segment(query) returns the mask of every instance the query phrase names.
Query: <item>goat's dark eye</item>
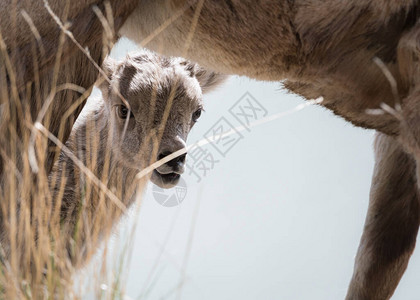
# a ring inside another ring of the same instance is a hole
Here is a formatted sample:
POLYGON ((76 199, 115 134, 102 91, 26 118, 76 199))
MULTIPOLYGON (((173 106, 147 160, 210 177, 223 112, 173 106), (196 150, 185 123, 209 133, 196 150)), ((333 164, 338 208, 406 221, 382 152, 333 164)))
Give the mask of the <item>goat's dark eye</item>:
MULTIPOLYGON (((126 106, 122 105, 118 105, 116 108, 117 113, 118 117, 122 119, 126 119, 128 116, 129 110, 126 106)), ((130 111, 130 118, 134 117, 134 116, 130 111)))
POLYGON ((198 120, 201 115, 202 110, 200 109, 199 109, 195 111, 192 116, 192 120, 195 122, 198 120))

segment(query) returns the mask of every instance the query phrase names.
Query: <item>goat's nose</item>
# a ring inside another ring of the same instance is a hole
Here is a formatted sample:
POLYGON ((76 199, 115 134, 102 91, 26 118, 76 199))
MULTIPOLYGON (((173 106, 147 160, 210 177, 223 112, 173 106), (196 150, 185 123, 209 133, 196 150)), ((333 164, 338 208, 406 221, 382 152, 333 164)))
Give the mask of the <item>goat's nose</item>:
MULTIPOLYGON (((186 154, 183 154, 167 162, 165 165, 170 167, 171 171, 176 173, 181 174, 185 171, 185 166, 186 154)), ((174 152, 166 151, 162 151, 158 156, 158 160, 160 160, 169 155, 173 153, 174 152)))

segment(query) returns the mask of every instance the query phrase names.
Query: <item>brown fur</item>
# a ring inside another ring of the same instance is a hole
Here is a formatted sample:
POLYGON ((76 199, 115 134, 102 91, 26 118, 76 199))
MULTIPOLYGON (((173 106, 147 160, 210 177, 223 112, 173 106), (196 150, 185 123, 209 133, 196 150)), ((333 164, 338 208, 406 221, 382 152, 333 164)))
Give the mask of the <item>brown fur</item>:
MULTIPOLYGON (((223 72, 244 75, 263 80, 277 81, 286 79, 285 87, 309 99, 324 97, 324 105, 356 125, 374 129, 393 135, 399 133, 398 122, 390 115, 373 116, 366 114, 364 110, 378 108, 383 101, 391 106, 395 104, 390 85, 380 68, 371 60, 376 56, 385 61, 400 87, 403 87, 397 67, 396 48, 402 36, 417 20, 417 7, 408 5, 414 1, 401 2, 399 9, 396 5, 387 4, 392 13, 383 20, 377 17, 377 8, 371 1, 330 1, 265 1, 255 9, 248 9, 252 6, 252 1, 231 1, 233 9, 228 6, 229 2, 205 1, 196 30, 196 33, 188 52, 188 57, 206 66, 223 72)), ((176 10, 158 1, 148 2, 144 0, 123 27, 121 33, 139 42, 176 10), (146 11, 156 11, 154 15, 143 13, 146 11)), ((183 51, 185 40, 183 33, 189 28, 194 12, 193 7, 146 46, 170 55, 180 55, 183 51), (160 47, 169 43, 172 47, 160 47)), ((403 88, 400 92, 402 98, 408 94, 403 88)), ((378 7, 382 7, 391 1, 384 1, 378 7)))
POLYGON ((407 266, 410 257, 413 252, 419 227, 420 215, 419 193, 416 183, 416 167, 415 160, 405 152, 396 140, 383 134, 378 134, 375 143, 375 152, 376 160, 370 196, 370 202, 364 230, 356 260, 355 269, 347 298, 348 300, 363 299, 388 299, 392 294, 407 266))
MULTIPOLYGON (((116 18, 120 17, 121 23, 132 13, 119 32, 140 43, 180 10, 184 10, 181 16, 145 45, 168 55, 184 55, 206 67, 225 73, 243 75, 262 80, 278 81, 283 80, 286 88, 309 99, 323 97, 323 105, 355 125, 378 130, 397 139, 385 141, 397 150, 377 152, 377 174, 384 174, 373 180, 388 182, 403 170, 410 170, 399 186, 393 185, 388 196, 388 184, 377 184, 373 186, 369 214, 356 265, 355 275, 349 289, 349 299, 389 299, 402 274, 414 243, 413 238, 418 228, 418 202, 416 181, 413 177, 414 162, 409 155, 414 155, 415 161, 420 162, 418 135, 420 109, 418 105, 419 28, 417 24, 419 17, 420 0, 356 0, 352 1, 332 0, 321 1, 309 0, 267 0, 256 3, 250 0, 202 1, 168 0, 140 0, 131 1, 111 1, 116 18), (397 107, 400 101, 403 109, 395 116, 387 113, 371 115, 365 109, 378 109, 383 102, 392 107, 397 107), (393 93, 391 86, 382 69, 372 60, 379 57, 391 73, 397 85, 397 98, 393 93), (195 15, 200 8, 199 19, 190 45, 186 46, 195 15), (376 208, 385 207, 392 199, 397 203, 383 214, 374 214, 376 208), (364 259, 364 249, 368 249, 371 259, 364 259), (410 154, 405 155, 398 143, 410 154), (384 249, 395 246, 389 251, 384 249)), ((79 32, 78 36, 93 48, 102 42, 96 40, 91 45, 87 37, 101 37, 101 29, 89 24, 94 19, 87 9, 88 4, 78 0, 70 9, 69 16, 74 16, 73 30, 79 32)), ((22 53, 29 54, 30 45, 27 31, 18 31, 15 48, 9 44, 10 51, 23 60, 22 53)), ((62 70, 63 77, 73 81, 82 72, 96 72, 87 62, 82 66, 78 64, 62 70)), ((54 116, 58 117, 51 125, 52 132, 57 133, 59 118, 74 98, 63 99, 64 105, 54 108, 54 116)), ((40 32, 41 36, 56 41, 59 31, 50 31, 44 28, 54 28, 50 19, 40 32)), ((48 51, 47 59, 41 64, 46 75, 54 59, 54 51, 48 51)), ((63 51, 70 57, 82 56, 69 42, 63 51)), ((25 61, 15 64, 22 67, 27 79, 32 79, 31 69, 25 61)), ((80 84, 87 88, 92 84, 91 80, 85 80, 80 84)), ((13 22, 1 19, 2 35, 5 25, 13 22)), ((41 14, 34 17, 40 23, 41 14)), ((94 59, 100 61, 101 57, 98 53, 94 59)), ((34 116, 39 111, 31 107, 34 116)), ((71 128, 71 119, 65 128, 71 128)))

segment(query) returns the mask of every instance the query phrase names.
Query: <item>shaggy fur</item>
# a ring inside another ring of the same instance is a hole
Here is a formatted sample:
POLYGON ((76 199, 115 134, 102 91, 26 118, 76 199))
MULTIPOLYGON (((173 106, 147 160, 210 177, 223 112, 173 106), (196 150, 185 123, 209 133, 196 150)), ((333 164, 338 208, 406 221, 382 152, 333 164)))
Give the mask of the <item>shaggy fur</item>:
MULTIPOLYGON (((420 161, 419 114, 419 28, 418 24, 420 0, 324 0, 269 0, 256 2, 249 0, 156 0, 110 1, 114 11, 116 30, 141 44, 169 55, 184 55, 204 66, 223 73, 244 75, 261 80, 283 81, 286 88, 309 99, 323 97, 323 105, 355 125, 373 129, 390 136, 381 145, 387 145, 400 154, 391 155, 386 151, 377 151, 377 169, 366 226, 356 263, 355 274, 349 288, 348 299, 389 299, 405 268, 418 226, 418 210, 413 203, 418 203, 416 180, 412 172, 420 161), (396 113, 369 114, 366 109, 379 109, 382 103, 397 108, 396 113), (389 184, 402 170, 408 172, 399 185, 389 184), (380 68, 373 58, 383 63, 386 68, 380 68), (390 72, 392 79, 386 77, 385 72, 390 72), (192 32, 191 44, 186 45, 192 32), (390 201, 395 205, 388 209, 390 201), (401 103, 402 111, 397 110, 401 103)), ((25 94, 26 81, 36 82, 31 68, 33 56, 29 50, 34 41, 29 31, 17 30, 9 13, 0 19, 1 33, 7 40, 8 50, 15 58, 15 65, 24 79, 19 86, 21 94, 25 94)), ((69 5, 68 16, 73 21, 71 29, 84 46, 88 46, 97 62, 101 61, 102 30, 87 1, 74 1, 69 5)), ((46 42, 45 59, 38 55, 42 72, 41 87, 48 87, 59 32, 53 21, 43 12, 42 6, 31 3, 31 9, 25 4, 39 28, 40 37, 46 42)), ((70 63, 61 70, 60 78, 72 81, 81 77, 80 85, 89 89, 97 72, 71 42, 65 42, 62 60, 71 57, 70 63)), ((53 115, 50 128, 56 135, 64 121, 65 134, 61 138, 66 139, 78 110, 67 121, 60 118, 76 97, 57 95, 57 104, 52 107, 53 115)), ((40 111, 36 104, 36 88, 29 97, 21 100, 29 104, 34 117, 40 111)), ((0 144, 9 155, 13 151, 5 146, 12 133, 0 132, 0 144)), ((1 11, 13 12, 11 1, 3 1, 1 11)), ((0 67, 0 82, 10 82, 9 78, 0 67)), ((60 1, 52 6, 62 14, 60 1)), ((17 124, 17 137, 24 137, 17 124)), ((52 166, 52 155, 46 166, 52 166)), ((24 24, 18 15, 18 24, 24 24)), ((101 8, 102 1, 97 2, 101 8)))

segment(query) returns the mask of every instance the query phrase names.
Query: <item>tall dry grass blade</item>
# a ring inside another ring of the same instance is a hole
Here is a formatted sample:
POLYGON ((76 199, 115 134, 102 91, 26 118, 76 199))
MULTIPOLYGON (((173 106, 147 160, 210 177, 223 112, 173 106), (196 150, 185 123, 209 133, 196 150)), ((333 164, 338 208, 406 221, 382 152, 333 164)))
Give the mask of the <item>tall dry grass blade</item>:
POLYGON ((187 267, 192 248, 196 226, 197 218, 198 218, 199 210, 202 198, 200 195, 199 195, 195 205, 190 227, 190 230, 186 247, 186 251, 185 251, 182 263, 182 271, 179 282, 178 286, 176 299, 181 300, 183 287, 185 282, 186 282, 187 276, 186 277, 187 271, 187 267))
POLYGON ((399 94, 398 90, 398 86, 394 76, 392 74, 384 62, 378 57, 373 57, 373 61, 380 69, 385 76, 389 83, 392 91, 392 93, 397 105, 400 107, 401 103, 399 94))
POLYGON ((36 40, 41 53, 41 56, 44 57, 46 52, 44 46, 41 36, 34 23, 32 19, 26 11, 25 9, 21 10, 21 14, 26 22, 28 23, 30 29, 36 40))
POLYGON ((194 2, 198 1, 196 0, 192 1, 186 1, 186 3, 168 19, 151 33, 146 37, 139 43, 140 47, 144 47, 151 41, 155 38, 162 32, 170 25, 184 14, 186 10, 188 10, 194 2))
MULTIPOLYGON (((47 114, 49 108, 54 100, 57 93, 63 91, 67 89, 75 91, 84 94, 85 90, 84 88, 74 84, 68 83, 59 86, 53 89, 45 100, 43 105, 37 116, 37 117, 34 123, 41 123, 44 118, 47 114)), ((37 130, 33 127, 30 138, 28 150, 29 156, 29 161, 33 172, 38 174, 39 169, 35 152, 35 142, 37 130)), ((64 122, 61 123, 64 124, 64 122)))
POLYGON ((90 170, 74 155, 70 149, 69 149, 40 123, 36 123, 33 127, 44 135, 53 142, 63 151, 64 151, 80 170, 101 190, 105 193, 105 194, 124 214, 127 210, 126 206, 122 202, 113 192, 109 190, 107 186, 93 174, 91 170, 90 170))
MULTIPOLYGON (((111 83, 110 80, 107 75, 94 59, 93 59, 88 50, 83 47, 75 38, 71 31, 68 30, 65 25, 61 22, 60 18, 56 15, 50 6, 48 0, 43 0, 45 6, 48 12, 49 13, 65 35, 69 37, 70 39, 87 58, 108 83, 111 83)), ((125 98, 123 97, 117 89, 112 90, 114 91, 123 102, 123 103, 129 107, 129 105, 125 98)))
POLYGON ((175 222, 177 221, 180 211, 179 207, 176 211, 176 213, 172 219, 170 224, 169 229, 166 234, 164 239, 164 243, 159 247, 159 251, 155 259, 151 269, 148 274, 147 279, 142 285, 141 291, 140 292, 139 299, 142 299, 147 296, 151 288, 151 284, 150 283, 155 276, 155 275, 164 252, 166 248, 166 246, 171 236, 172 236, 173 230, 175 227, 175 222))

